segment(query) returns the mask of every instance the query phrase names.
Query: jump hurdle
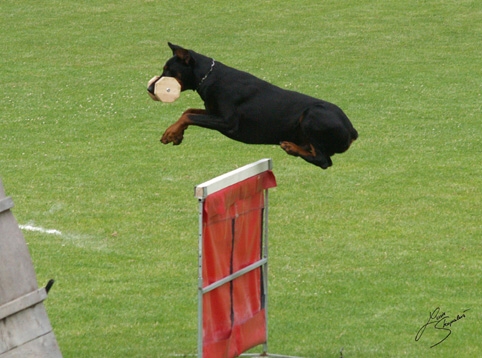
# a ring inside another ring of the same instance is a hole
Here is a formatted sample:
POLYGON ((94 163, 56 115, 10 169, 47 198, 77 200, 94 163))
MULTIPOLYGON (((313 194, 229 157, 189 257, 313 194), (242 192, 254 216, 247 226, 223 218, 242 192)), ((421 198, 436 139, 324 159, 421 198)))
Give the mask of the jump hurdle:
POLYGON ((195 186, 195 196, 198 200, 199 210, 198 293, 198 358, 264 357, 297 358, 288 356, 268 354, 268 189, 276 187, 276 180, 272 170, 272 159, 263 159, 195 186), (262 354, 242 354, 248 350, 262 345, 262 354))

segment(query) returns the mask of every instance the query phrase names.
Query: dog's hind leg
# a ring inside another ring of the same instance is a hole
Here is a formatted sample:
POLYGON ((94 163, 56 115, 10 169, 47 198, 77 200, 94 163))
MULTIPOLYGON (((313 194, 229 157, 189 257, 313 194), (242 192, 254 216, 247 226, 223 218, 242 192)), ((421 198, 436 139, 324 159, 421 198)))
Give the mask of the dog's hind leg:
POLYGON ((326 169, 332 165, 331 157, 325 156, 322 151, 318 150, 311 144, 307 147, 302 147, 294 143, 285 141, 280 143, 281 148, 289 155, 298 156, 310 163, 320 167, 323 169, 326 169))

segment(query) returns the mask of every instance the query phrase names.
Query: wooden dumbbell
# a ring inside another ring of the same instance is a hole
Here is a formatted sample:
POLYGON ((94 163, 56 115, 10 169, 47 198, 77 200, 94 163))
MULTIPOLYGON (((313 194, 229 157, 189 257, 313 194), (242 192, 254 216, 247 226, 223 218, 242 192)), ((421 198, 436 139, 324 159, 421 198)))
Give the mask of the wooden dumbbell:
POLYGON ((148 83, 148 89, 154 82, 154 94, 147 92, 153 100, 165 102, 169 103, 174 101, 180 97, 181 87, 179 83, 175 78, 171 77, 164 77, 154 76, 148 83))

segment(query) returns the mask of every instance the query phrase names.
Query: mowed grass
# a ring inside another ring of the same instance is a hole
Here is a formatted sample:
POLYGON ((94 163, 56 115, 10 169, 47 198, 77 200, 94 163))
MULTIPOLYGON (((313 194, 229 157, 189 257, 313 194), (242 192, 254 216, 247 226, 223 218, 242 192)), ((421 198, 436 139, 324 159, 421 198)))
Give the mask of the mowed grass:
POLYGON ((14 213, 19 223, 59 230, 61 235, 24 231, 41 286, 53 277, 57 280, 45 304, 64 357, 148 357, 193 356, 196 352, 197 322, 197 203, 193 196, 194 185, 261 158, 273 157, 278 186, 270 192, 270 237, 269 338, 271 352, 306 357, 470 357, 482 355, 482 306, 481 113, 482 69, 481 65, 482 3, 475 1, 270 1, 266 2, 106 1, 5 1, 0 2, 0 76, 0 174, 7 192, 15 201, 14 213), (196 92, 185 93, 173 104, 154 103, 145 93, 146 82, 159 72, 170 54, 166 41, 180 44, 284 87, 334 102, 343 108, 361 134, 359 139, 347 153, 333 157, 334 166, 325 171, 285 154, 278 146, 251 146, 232 141, 213 131, 190 127, 181 146, 164 146, 157 141, 162 133, 186 108, 203 106, 196 92), (452 334, 440 345, 430 348, 446 335, 430 326, 418 342, 414 336, 437 306, 453 319, 468 308, 464 318, 452 324, 452 334))

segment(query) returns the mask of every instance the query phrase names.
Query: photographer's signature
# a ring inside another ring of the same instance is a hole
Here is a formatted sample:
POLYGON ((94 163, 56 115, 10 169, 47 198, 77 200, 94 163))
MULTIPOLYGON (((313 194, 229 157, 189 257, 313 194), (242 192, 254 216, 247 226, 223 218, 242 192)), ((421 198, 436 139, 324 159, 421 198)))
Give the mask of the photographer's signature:
POLYGON ((469 309, 464 310, 461 314, 457 314, 457 316, 453 318, 449 317, 445 312, 441 312, 440 307, 438 307, 430 313, 428 321, 419 329, 415 337, 415 341, 419 341, 426 329, 426 328, 432 326, 436 330, 445 332, 445 336, 439 341, 431 346, 430 349, 436 346, 444 341, 451 335, 452 331, 451 329, 453 324, 462 319, 466 317, 465 312, 469 311, 469 309))

